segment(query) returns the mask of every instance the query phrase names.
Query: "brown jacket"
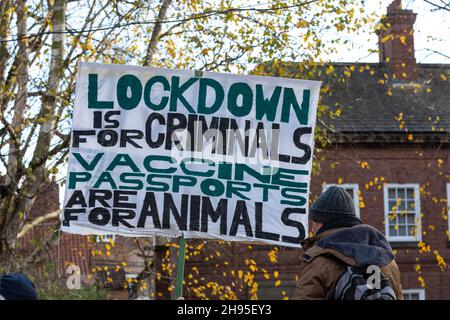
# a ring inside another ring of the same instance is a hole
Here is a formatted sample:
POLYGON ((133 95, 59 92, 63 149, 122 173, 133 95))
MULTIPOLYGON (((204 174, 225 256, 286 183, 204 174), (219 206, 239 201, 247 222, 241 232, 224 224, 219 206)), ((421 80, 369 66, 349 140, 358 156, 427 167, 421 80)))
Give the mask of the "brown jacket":
MULTIPOLYGON (((334 288, 339 278, 344 271, 347 265, 353 266, 357 265, 356 260, 334 249, 321 247, 316 245, 318 240, 327 237, 344 228, 335 228, 337 229, 328 230, 316 236, 307 239, 302 242, 302 245, 305 250, 300 267, 299 277, 292 300, 311 300, 326 299, 330 290, 334 288)), ((394 259, 388 264, 380 269, 389 280, 398 300, 403 299, 401 288, 400 272, 394 259)))

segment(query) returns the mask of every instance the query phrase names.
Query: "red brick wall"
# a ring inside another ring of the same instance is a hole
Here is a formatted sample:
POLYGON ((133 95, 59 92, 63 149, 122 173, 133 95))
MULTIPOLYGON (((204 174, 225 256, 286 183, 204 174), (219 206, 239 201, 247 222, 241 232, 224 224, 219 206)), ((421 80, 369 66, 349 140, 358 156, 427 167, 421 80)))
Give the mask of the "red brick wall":
MULTIPOLYGON (((447 246, 447 234, 448 224, 446 218, 446 182, 450 182, 449 158, 450 150, 447 146, 435 147, 412 144, 402 146, 388 145, 343 145, 331 147, 323 153, 324 159, 320 164, 321 168, 320 175, 312 177, 311 196, 312 200, 321 192, 323 183, 358 183, 364 205, 360 210, 362 220, 384 232, 384 205, 382 176, 385 183, 416 183, 425 188, 420 197, 423 220, 423 241, 430 246, 430 252, 420 253, 418 247, 408 248, 395 247, 396 258, 402 273, 403 289, 422 289, 418 276, 422 277, 425 284, 425 295, 427 299, 450 299, 450 270, 441 271, 433 250, 437 250, 446 262, 450 262, 450 250, 447 246), (420 265, 420 275, 416 270, 416 265, 420 265), (376 177, 378 182, 370 186, 370 181, 374 182, 376 177), (369 188, 364 187, 369 183, 369 188)), ((295 280, 298 273, 299 259, 302 251, 284 248, 280 248, 277 255, 278 259, 277 263, 271 263, 267 253, 274 247, 253 245, 249 248, 247 244, 227 244, 221 245, 217 242, 209 241, 199 255, 190 257, 186 264, 186 278, 196 268, 200 271, 196 277, 202 285, 211 281, 232 286, 238 294, 238 298, 250 298, 249 290, 237 276, 231 278, 230 273, 232 269, 246 271, 250 269, 244 260, 255 259, 258 269, 254 279, 259 283, 258 298, 268 298, 279 299, 290 296, 294 290, 295 280), (263 277, 262 267, 270 274, 269 280, 263 277), (277 279, 281 279, 281 285, 276 288, 275 283, 277 279), (218 250, 223 253, 218 258, 214 253, 218 250), (279 277, 274 279, 274 271, 279 271, 279 277), (225 261, 230 263, 227 267, 225 261)), ((188 279, 185 293, 188 298, 195 298, 192 289, 199 285, 188 279)), ((161 260, 163 252, 155 254, 161 260)), ((164 287, 157 284, 157 288, 161 290, 164 287)), ((169 298, 168 294, 163 298, 169 298)))
MULTIPOLYGON (((30 273, 38 277, 44 270, 48 270, 50 265, 54 266, 50 269, 56 274, 65 277, 65 271, 68 265, 75 264, 79 266, 83 275, 86 275, 89 271, 88 262, 90 254, 89 246, 87 237, 78 235, 61 233, 58 245, 46 253, 46 257, 40 264, 32 266, 30 273)), ((59 224, 59 219, 50 219, 36 226, 26 233, 20 240, 17 245, 17 252, 22 259, 26 259, 34 250, 38 245, 42 245, 52 234, 59 224)), ((33 204, 30 214, 26 222, 30 222, 39 217, 60 209, 59 198, 59 185, 52 181, 36 198, 33 204)))
POLYGON ((423 241, 430 246, 431 252, 420 253, 418 248, 407 248, 394 247, 397 253, 396 258, 402 273, 402 281, 404 289, 422 288, 418 276, 422 277, 425 283, 425 295, 427 299, 450 299, 450 270, 441 271, 434 252, 436 249, 446 262, 450 262, 450 250, 447 246, 448 236, 447 237, 448 225, 446 210, 447 202, 446 183, 450 181, 449 159, 450 155, 450 150, 448 146, 425 146, 412 144, 397 146, 393 145, 375 146, 362 146, 354 145, 330 149, 325 152, 325 161, 321 163, 321 175, 313 178, 312 193, 316 195, 320 192, 322 183, 358 183, 361 194, 365 207, 360 209, 362 220, 384 232, 384 213, 383 188, 380 180, 382 176, 385 183, 418 183, 423 189, 420 194, 421 210, 423 216, 422 221, 423 241), (366 189, 365 185, 371 181, 373 182, 377 176, 379 183, 366 189), (420 263, 421 271, 420 275, 415 268, 420 263), (368 167, 363 169, 361 163, 367 162, 368 167))

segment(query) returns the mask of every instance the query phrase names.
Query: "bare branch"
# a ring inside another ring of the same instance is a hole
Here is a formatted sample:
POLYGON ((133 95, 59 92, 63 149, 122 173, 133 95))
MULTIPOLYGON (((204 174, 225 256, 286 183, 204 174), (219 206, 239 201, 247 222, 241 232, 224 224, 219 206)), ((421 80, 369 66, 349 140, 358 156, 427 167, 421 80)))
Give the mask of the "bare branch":
POLYGON ((52 212, 41 216, 40 216, 29 223, 25 224, 17 235, 17 239, 21 238, 27 233, 35 227, 48 220, 55 219, 59 218, 60 210, 56 210, 52 212))

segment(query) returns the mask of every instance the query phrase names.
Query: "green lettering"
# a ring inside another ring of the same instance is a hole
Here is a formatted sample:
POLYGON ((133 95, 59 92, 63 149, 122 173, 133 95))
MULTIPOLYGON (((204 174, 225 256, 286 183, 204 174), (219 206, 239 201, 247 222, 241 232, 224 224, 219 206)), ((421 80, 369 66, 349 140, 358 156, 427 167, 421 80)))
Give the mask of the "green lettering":
POLYGON ((123 76, 118 80, 117 87, 117 99, 120 106, 124 109, 129 110, 133 109, 137 107, 141 99, 142 95, 142 85, 140 80, 136 76, 129 74, 123 76))
POLYGON ((228 110, 234 115, 238 117, 242 117, 248 115, 251 111, 253 100, 253 95, 252 90, 248 84, 244 83, 234 83, 229 89, 227 101, 228 105, 228 110), (242 96, 242 104, 238 107, 237 100, 240 95, 242 96))
POLYGON ((264 98, 263 86, 259 84, 256 87, 256 119, 261 120, 265 114, 268 121, 274 121, 275 119, 278 104, 281 93, 282 88, 278 86, 274 89, 272 96, 268 99, 264 98))
POLYGON ((224 98, 224 91, 221 85, 218 81, 211 79, 205 78, 201 78, 200 81, 199 97, 198 106, 198 113, 206 114, 210 114, 214 113, 219 110, 223 102, 224 98), (212 105, 207 107, 206 105, 207 89, 208 87, 212 88, 215 93, 215 97, 214 101, 212 105))
POLYGON ((98 75, 96 74, 89 74, 88 77, 88 108, 95 109, 112 109, 114 106, 112 101, 98 101, 98 75))
POLYGON ((291 88, 284 88, 283 104, 282 109, 281 121, 287 123, 289 122, 290 118, 290 113, 291 105, 294 110, 298 119, 299 123, 303 125, 307 125, 308 121, 308 117, 310 101, 310 90, 303 90, 303 100, 301 105, 301 109, 300 109, 294 90, 291 88))
POLYGON ((97 181, 93 187, 93 189, 95 189, 99 188, 102 183, 109 183, 111 189, 116 190, 117 188, 117 186, 113 178, 109 172, 102 172, 99 177, 97 181))
POLYGON ((119 154, 115 156, 115 157, 109 166, 108 166, 106 170, 108 171, 112 171, 118 166, 126 166, 130 168, 133 172, 140 172, 139 168, 136 165, 128 154, 119 154))
POLYGON ((105 153, 100 153, 96 154, 93 160, 89 163, 83 158, 81 154, 77 153, 73 153, 73 155, 81 165, 83 168, 89 171, 92 171, 96 166, 104 154, 105 153))
POLYGON ((86 182, 90 180, 92 176, 90 173, 86 172, 70 172, 69 175, 69 189, 75 189, 76 187, 77 182, 86 182))
POLYGON ((168 81, 165 77, 161 76, 156 76, 151 78, 150 78, 148 82, 146 83, 144 91, 144 101, 147 106, 148 107, 153 110, 158 111, 162 110, 167 106, 169 99, 169 97, 165 96, 161 98, 159 104, 157 104, 151 101, 151 90, 154 84, 157 83, 161 83, 163 86, 163 90, 166 91, 170 91, 170 85, 168 81))
POLYGON ((197 78, 192 78, 188 79, 185 83, 180 86, 179 82, 180 78, 176 76, 172 76, 172 86, 170 98, 170 111, 177 111, 177 107, 178 101, 179 99, 181 102, 188 111, 188 112, 193 114, 197 113, 195 111, 183 95, 184 92, 199 79, 197 78))

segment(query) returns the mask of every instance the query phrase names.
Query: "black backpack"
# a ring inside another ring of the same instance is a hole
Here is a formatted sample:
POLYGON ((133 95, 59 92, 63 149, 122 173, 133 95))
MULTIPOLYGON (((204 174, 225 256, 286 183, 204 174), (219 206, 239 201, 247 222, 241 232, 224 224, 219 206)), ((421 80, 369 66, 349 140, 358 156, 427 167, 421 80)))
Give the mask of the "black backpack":
POLYGON ((329 300, 396 300, 396 295, 387 277, 379 269, 379 284, 375 286, 368 282, 368 278, 372 275, 368 271, 368 266, 363 266, 357 267, 347 266, 347 268, 339 278, 334 289, 329 292, 328 297, 329 300))

